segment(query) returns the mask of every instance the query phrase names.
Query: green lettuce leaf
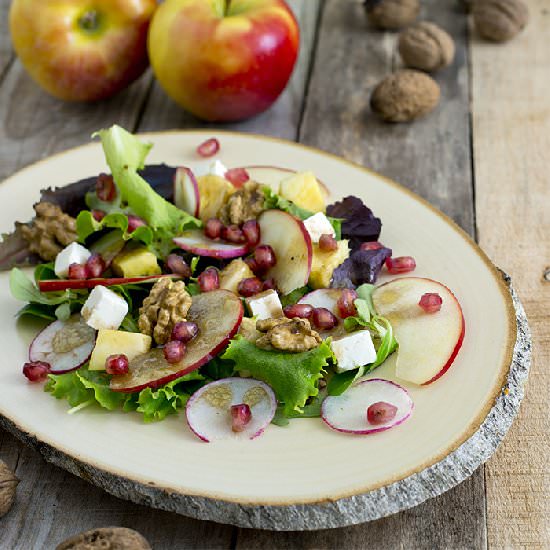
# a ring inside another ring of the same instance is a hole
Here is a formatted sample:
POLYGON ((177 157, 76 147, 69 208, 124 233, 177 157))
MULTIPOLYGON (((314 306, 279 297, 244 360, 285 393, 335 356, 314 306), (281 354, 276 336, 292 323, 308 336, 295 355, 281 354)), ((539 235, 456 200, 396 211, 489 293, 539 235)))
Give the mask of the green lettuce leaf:
POLYGON ((148 246, 153 242, 154 236, 153 230, 147 226, 141 226, 130 232, 127 231, 128 227, 128 220, 127 216, 121 213, 113 213, 107 214, 100 222, 95 219, 90 211, 84 210, 79 213, 76 220, 76 227, 79 242, 84 243, 87 238, 92 234, 107 228, 111 228, 120 229, 122 238, 124 241, 135 240, 143 243, 148 246))
POLYGON ((258 348, 251 342, 239 336, 231 341, 230 345, 222 356, 222 359, 229 359, 235 362, 235 370, 239 372, 246 371, 254 378, 266 382, 274 391, 278 400, 284 404, 283 413, 288 416, 296 412, 301 413, 308 399, 318 394, 318 382, 329 360, 334 358, 328 341, 326 341, 316 348, 306 352, 293 353, 263 350, 258 348))

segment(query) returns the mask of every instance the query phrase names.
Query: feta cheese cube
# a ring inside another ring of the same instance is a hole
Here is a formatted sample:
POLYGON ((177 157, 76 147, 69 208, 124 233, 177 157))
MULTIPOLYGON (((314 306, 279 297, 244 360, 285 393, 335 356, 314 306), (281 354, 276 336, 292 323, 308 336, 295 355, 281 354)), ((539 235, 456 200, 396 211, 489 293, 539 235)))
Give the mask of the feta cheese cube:
POLYGON ((330 234, 331 236, 335 236, 335 231, 332 225, 327 217, 321 212, 319 212, 308 218, 303 221, 304 225, 310 236, 313 243, 318 243, 321 235, 326 234, 330 234))
POLYGON ((275 290, 271 289, 251 297, 247 298, 246 302, 251 314, 259 320, 262 320, 271 318, 280 317, 283 315, 282 306, 277 293, 275 290))
POLYGON ((207 175, 216 175, 224 178, 227 169, 223 163, 217 159, 213 161, 213 162, 209 160, 198 163, 194 165, 193 174, 198 178, 207 175))
POLYGON ((377 354, 370 334, 368 330, 359 330, 341 338, 331 341, 331 348, 337 360, 336 372, 342 372, 352 370, 358 367, 366 365, 375 361, 377 354))
POLYGON ((69 266, 74 263, 79 264, 84 264, 91 255, 91 252, 80 244, 73 242, 61 251, 56 257, 54 267, 55 274, 60 278, 65 278, 68 276, 69 266))
POLYGON ((96 286, 91 292, 82 309, 81 314, 88 325, 97 330, 104 329, 109 329, 114 330, 118 329, 127 313, 128 313, 128 304, 123 298, 111 290, 103 286, 96 286))

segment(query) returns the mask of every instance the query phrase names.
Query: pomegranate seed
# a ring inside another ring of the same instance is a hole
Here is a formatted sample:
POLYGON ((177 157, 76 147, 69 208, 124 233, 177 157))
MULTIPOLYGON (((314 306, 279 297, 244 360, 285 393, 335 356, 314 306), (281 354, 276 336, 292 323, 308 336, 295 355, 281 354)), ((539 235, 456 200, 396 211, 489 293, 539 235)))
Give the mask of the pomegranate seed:
POLYGON ((71 263, 68 269, 68 279, 86 279, 88 275, 87 269, 85 265, 76 263, 71 263))
POLYGON ((336 316, 329 310, 321 307, 322 308, 314 308, 312 312, 312 321, 315 327, 322 330, 329 330, 333 328, 338 324, 338 320, 336 316))
POLYGON ((357 293, 355 290, 346 288, 341 291, 340 296, 337 301, 337 306, 340 317, 344 319, 348 317, 353 316, 357 314, 357 310, 354 304, 354 300, 357 299, 357 293))
POLYGON ((269 245, 260 245, 255 249, 254 254, 254 258, 260 270, 267 270, 272 267, 276 265, 276 257, 273 248, 269 245))
POLYGON ((259 225, 257 221, 253 219, 245 221, 242 227, 242 231, 248 244, 251 246, 254 246, 259 243, 260 239, 260 229, 259 225))
POLYGON ((166 262, 166 266, 171 272, 184 278, 191 277, 191 269, 182 257, 175 253, 167 255, 166 262))
POLYGON ((85 268, 87 272, 87 277, 92 278, 96 278, 101 277, 106 268, 106 263, 102 257, 98 254, 92 254, 88 259, 86 263, 85 268))
POLYGON ((224 228, 224 224, 219 219, 215 218, 211 218, 206 222, 204 232, 207 237, 211 239, 218 239, 221 235, 224 228))
POLYGON ((51 370, 51 366, 47 363, 42 361, 26 362, 23 367, 23 375, 31 382, 39 382, 44 381, 51 370))
POLYGON ((250 421, 252 416, 251 410, 249 404, 241 403, 243 404, 232 405, 230 409, 231 416, 232 420, 232 432, 242 432, 250 421))
POLYGON ((199 332, 199 329, 196 323, 187 321, 183 321, 175 324, 172 330, 171 335, 171 340, 179 341, 185 343, 189 342, 197 336, 199 332))
POLYGON ((252 277, 243 279, 239 282, 237 287, 238 293, 242 296, 249 297, 257 294, 262 291, 263 285, 262 281, 256 277, 252 277))
POLYGON ((286 306, 283 310, 284 315, 288 318, 301 318, 310 319, 312 316, 314 308, 308 304, 295 304, 286 306))
POLYGON ((264 281, 262 286, 262 290, 275 290, 277 289, 275 280, 273 279, 275 278, 269 278, 264 281))
POLYGON ((127 356, 123 354, 115 354, 107 357, 105 364, 105 368, 107 373, 111 375, 121 375, 129 373, 129 361, 127 356))
POLYGON ((375 425, 384 424, 394 419, 396 415, 397 411, 397 407, 389 403, 382 401, 371 404, 367 409, 367 419, 368 423, 375 425))
POLYGON ((328 234, 322 234, 319 240, 319 249, 326 252, 330 251, 334 251, 338 249, 338 244, 336 240, 332 235, 328 234))
POLYGON ((365 242, 360 245, 360 250, 368 251, 371 250, 376 250, 380 249, 384 247, 380 242, 374 241, 372 242, 365 242))
POLYGON ((416 266, 416 263, 413 257, 409 256, 401 256, 403 257, 387 258, 385 261, 388 272, 392 274, 398 274, 410 272, 414 270, 416 266))
POLYGON ((236 187, 239 188, 250 179, 248 172, 243 168, 233 168, 228 170, 225 174, 225 178, 236 187))
POLYGON ((210 157, 216 154, 220 150, 220 145, 219 141, 215 138, 211 138, 201 143, 197 148, 197 153, 202 157, 210 157))
POLYGON ((137 216, 133 215, 129 215, 127 216, 128 220, 128 233, 132 233, 134 231, 139 227, 144 226, 146 226, 146 222, 141 218, 137 216))
POLYGON ((233 224, 229 226, 222 229, 221 235, 223 239, 229 242, 237 244, 241 244, 246 242, 246 238, 242 230, 238 226, 233 224))
POLYGON ((167 362, 171 364, 177 363, 181 361, 184 356, 186 351, 186 347, 184 343, 180 341, 176 340, 171 340, 165 345, 163 350, 164 356, 167 362))
POLYGON ((198 282, 201 292, 207 292, 215 290, 219 288, 219 278, 218 269, 211 267, 206 269, 200 274, 198 278, 198 282))
POLYGON ((117 192, 113 177, 110 175, 104 174, 100 174, 97 179, 96 184, 96 193, 99 199, 105 202, 112 202, 116 198, 117 192))
POLYGON ((259 271, 261 271, 256 261, 253 257, 248 257, 244 259, 244 261, 248 266, 252 272, 256 274, 261 272, 259 271))
POLYGON ((91 212, 94 219, 99 222, 104 218, 106 214, 103 210, 95 209, 91 211, 91 212))
POLYGON ((435 313, 441 310, 442 303, 442 299, 439 294, 435 293, 426 293, 422 295, 419 301, 419 306, 427 313, 435 313))

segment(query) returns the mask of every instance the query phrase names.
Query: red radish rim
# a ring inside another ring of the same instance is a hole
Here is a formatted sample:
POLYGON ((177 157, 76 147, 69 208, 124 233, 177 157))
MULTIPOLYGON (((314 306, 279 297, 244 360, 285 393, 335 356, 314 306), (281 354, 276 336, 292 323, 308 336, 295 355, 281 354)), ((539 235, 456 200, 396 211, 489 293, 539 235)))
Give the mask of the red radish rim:
POLYGON ((252 380, 260 386, 264 388, 268 396, 271 403, 271 415, 265 425, 259 429, 250 437, 247 439, 251 440, 255 439, 261 435, 270 424, 275 414, 277 406, 277 400, 273 390, 267 383, 252 378, 232 377, 229 377, 213 381, 212 381, 198 389, 189 399, 186 405, 185 410, 186 421, 189 428, 198 438, 205 442, 211 442, 211 441, 194 429, 188 419, 188 411, 191 405, 199 399, 207 388, 224 383, 229 383, 233 380, 252 380))
POLYGON ((178 173, 180 170, 185 172, 186 175, 189 179, 193 187, 193 194, 195 198, 195 204, 194 213, 189 213, 195 217, 199 217, 200 207, 200 194, 197 180, 193 172, 189 167, 182 166, 177 168, 174 174, 173 182, 174 190, 174 200, 176 195, 176 188, 178 180, 178 173))
POLYGON ((400 425, 407 420, 411 416, 414 409, 414 403, 407 389, 395 382, 390 380, 379 378, 370 378, 372 379, 363 380, 353 384, 356 386, 371 382, 383 382, 397 387, 405 393, 411 405, 408 413, 396 422, 388 426, 383 426, 370 428, 358 431, 335 427, 326 419, 325 412, 325 401, 332 396, 327 396, 323 401, 321 408, 321 417, 324 423, 328 425, 332 429, 338 432, 356 435, 368 435, 389 430, 400 425))
POLYGON ((110 278, 74 279, 52 279, 39 281, 38 285, 40 292, 51 292, 72 289, 90 289, 99 286, 107 286, 122 285, 136 283, 141 283, 154 282, 161 278, 181 279, 182 277, 176 274, 162 274, 149 276, 125 278, 124 277, 110 278))
MULTIPOLYGON (((221 250, 213 248, 209 249, 203 248, 199 245, 193 245, 189 244, 184 241, 180 241, 185 237, 176 237, 172 239, 178 247, 188 252, 201 256, 210 257, 218 259, 230 259, 244 256, 248 253, 249 249, 248 245, 245 244, 241 245, 236 245, 229 243, 220 243, 227 247, 221 250)), ((217 242, 218 241, 211 240, 214 248, 217 242)), ((204 239, 208 239, 205 235, 204 239)))

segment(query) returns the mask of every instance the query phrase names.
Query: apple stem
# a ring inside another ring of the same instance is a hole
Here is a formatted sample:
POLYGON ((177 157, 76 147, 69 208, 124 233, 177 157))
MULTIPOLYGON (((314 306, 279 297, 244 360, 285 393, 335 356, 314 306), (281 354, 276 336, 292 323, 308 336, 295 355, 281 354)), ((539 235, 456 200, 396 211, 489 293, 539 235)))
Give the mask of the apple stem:
POLYGON ((227 16, 229 12, 231 3, 231 0, 226 0, 225 15, 227 16))

